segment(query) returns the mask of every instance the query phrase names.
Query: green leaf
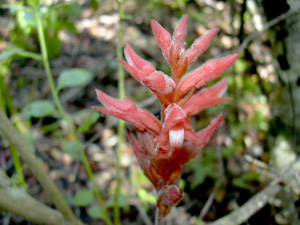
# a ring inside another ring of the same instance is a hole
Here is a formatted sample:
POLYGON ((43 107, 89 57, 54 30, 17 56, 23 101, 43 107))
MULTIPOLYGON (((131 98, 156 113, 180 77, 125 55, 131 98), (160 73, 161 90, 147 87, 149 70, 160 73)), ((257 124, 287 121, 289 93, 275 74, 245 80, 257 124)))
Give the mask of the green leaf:
POLYGON ((36 23, 35 18, 33 11, 29 8, 24 8, 24 10, 22 10, 18 11, 17 16, 17 20, 18 24, 23 31, 24 32, 27 34, 28 34, 33 30, 31 29, 36 27, 36 23))
POLYGON ((8 50, 7 50, 1 53, 0 56, 0 60, 3 60, 8 58, 24 50, 20 49, 21 48, 13 48, 8 50))
POLYGON ((55 108, 51 101, 45 100, 38 100, 33 102, 32 102, 25 106, 22 111, 25 116, 29 118, 33 117, 36 118, 41 118, 52 115, 55 111, 55 108))
POLYGON ((92 126, 97 122, 100 116, 100 115, 97 111, 93 110, 93 111, 88 110, 86 114, 87 114, 85 118, 86 118, 86 120, 82 122, 78 129, 78 132, 81 133, 86 133, 90 128, 92 126))
POLYGON ((54 59, 52 58, 56 58, 60 53, 61 49, 61 42, 59 38, 58 37, 58 33, 57 31, 49 32, 50 28, 46 29, 44 29, 46 45, 47 45, 47 50, 49 58, 54 59))
POLYGON ((216 171, 215 171, 212 163, 204 164, 197 159, 195 159, 188 163, 187 166, 193 170, 193 178, 190 184, 191 189, 193 189, 202 184, 203 184, 207 176, 208 177, 214 177, 217 175, 216 171))
POLYGON ((253 188, 250 183, 251 182, 257 181, 259 178, 259 174, 255 172, 248 172, 250 173, 246 173, 239 177, 232 180, 232 185, 233 185, 240 188, 248 190, 253 191, 253 188))
POLYGON ((62 149, 65 153, 69 154, 72 158, 77 159, 79 160, 80 158, 80 154, 83 146, 84 145, 80 142, 70 141, 72 142, 65 142, 62 147, 62 149))
POLYGON ((156 202, 156 197, 148 192, 146 189, 142 188, 141 188, 139 189, 138 190, 138 194, 139 198, 143 201, 142 202, 146 203, 155 204, 156 202))
POLYGON ((29 0, 27 1, 29 5, 33 7, 37 6, 38 2, 38 0, 29 0))
POLYGON ((92 189, 88 189, 84 190, 81 190, 77 192, 74 198, 74 200, 76 204, 76 205, 80 206, 85 207, 89 205, 93 202, 94 198, 94 193, 92 189))
POLYGON ((58 81, 58 90, 69 87, 74 87, 83 86, 90 82, 92 78, 92 74, 87 70, 79 68, 75 68, 77 69, 71 69, 63 71, 60 75, 58 81))
POLYGON ((94 12, 98 10, 99 6, 98 0, 91 0, 91 6, 94 12))
MULTIPOLYGON (((118 202, 119 206, 123 208, 127 208, 128 206, 128 195, 124 194, 126 193, 122 193, 119 195, 118 202)), ((107 202, 107 206, 109 207, 113 207, 115 202, 115 197, 116 196, 112 195, 107 202)))
POLYGON ((88 215, 92 218, 96 220, 103 219, 104 217, 104 215, 102 209, 101 210, 100 206, 94 206, 90 207, 87 211, 88 215))

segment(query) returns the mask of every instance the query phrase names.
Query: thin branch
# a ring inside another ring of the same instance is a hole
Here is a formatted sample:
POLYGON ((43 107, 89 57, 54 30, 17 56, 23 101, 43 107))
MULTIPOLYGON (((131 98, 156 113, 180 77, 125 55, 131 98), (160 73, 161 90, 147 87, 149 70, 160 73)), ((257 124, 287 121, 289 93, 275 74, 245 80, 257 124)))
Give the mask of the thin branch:
POLYGON ((63 217, 61 213, 43 204, 32 197, 26 193, 23 189, 16 186, 13 186, 4 171, 0 167, 0 206, 1 208, 21 217, 25 219, 34 223, 41 224, 58 225, 67 224, 63 217))
POLYGON ((217 58, 222 57, 226 55, 236 53, 240 53, 244 51, 248 46, 252 40, 253 40, 264 32, 280 22, 286 19, 295 14, 300 13, 300 10, 298 9, 296 10, 291 10, 285 13, 284 13, 273 19, 264 24, 262 29, 261 30, 257 30, 246 37, 240 45, 240 47, 231 51, 227 52, 224 52, 224 54, 220 54, 217 58))
POLYGON ((146 225, 153 225, 153 224, 146 212, 140 201, 140 199, 134 198, 133 197, 130 201, 131 204, 135 206, 139 213, 139 214, 141 217, 143 221, 146 225))
POLYGON ((62 214, 65 219, 75 225, 83 223, 77 220, 69 206, 56 186, 52 180, 46 172, 40 162, 34 154, 34 150, 28 144, 21 136, 17 131, 1 109, 0 110, 0 130, 3 134, 16 149, 21 157, 25 160, 33 174, 34 174, 43 187, 48 193, 53 202, 56 207, 62 214))
POLYGON ((271 20, 264 24, 262 30, 257 30, 250 35, 246 37, 238 49, 238 52, 241 52, 246 49, 250 42, 255 38, 261 34, 265 31, 269 29, 273 26, 286 19, 294 14, 295 14, 300 12, 300 10, 291 10, 287 12, 282 14, 279 16, 271 20))
POLYGON ((222 127, 219 128, 217 132, 217 153, 219 172, 219 177, 217 182, 214 187, 212 192, 210 193, 209 197, 201 211, 198 218, 201 220, 204 218, 210 208, 212 204, 216 194, 223 181, 224 174, 225 172, 224 171, 223 154, 222 143, 224 142, 222 133, 225 133, 225 129, 223 125, 222 127))
POLYGON ((199 217, 197 217, 201 220, 203 220, 203 219, 207 213, 210 208, 212 204, 216 194, 222 182, 222 178, 219 178, 216 184, 213 189, 214 190, 210 193, 209 197, 201 211, 199 217))
POLYGON ((237 225, 242 223, 252 216, 253 215, 263 207, 265 206, 270 199, 278 194, 282 189, 282 185, 279 184, 279 183, 281 179, 277 179, 266 187, 261 191, 254 196, 243 205, 229 214, 219 219, 212 223, 209 224, 212 225, 237 225))

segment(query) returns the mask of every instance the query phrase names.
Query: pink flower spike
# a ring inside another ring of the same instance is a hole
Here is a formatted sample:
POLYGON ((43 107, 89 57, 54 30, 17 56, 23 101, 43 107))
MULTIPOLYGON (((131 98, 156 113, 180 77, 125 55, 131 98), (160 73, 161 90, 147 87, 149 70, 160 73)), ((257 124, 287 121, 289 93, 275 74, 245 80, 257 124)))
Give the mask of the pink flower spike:
POLYGON ((172 78, 160 71, 156 71, 158 72, 155 72, 151 75, 143 79, 141 83, 155 93, 165 95, 171 93, 174 89, 176 85, 175 84, 172 78))
POLYGON ((146 171, 150 169, 150 160, 148 159, 146 151, 143 150, 140 144, 136 139, 133 134, 132 135, 128 129, 127 132, 128 138, 133 148, 134 152, 138 160, 138 162, 140 166, 143 170, 144 171, 146 171))
POLYGON ((180 20, 173 34, 173 38, 174 42, 180 43, 179 44, 181 49, 179 50, 186 50, 181 48, 185 47, 184 46, 185 41, 187 33, 187 26, 189 17, 188 15, 184 15, 180 20))
POLYGON ((107 95, 101 91, 96 89, 97 97, 99 101, 103 104, 105 108, 99 107, 91 107, 101 112, 118 118, 126 121, 132 124, 141 130, 150 130, 158 134, 161 128, 161 125, 157 118, 152 114, 146 110, 138 109, 136 105, 128 98, 125 100, 119 100, 111 97, 107 95))
POLYGON ((140 71, 126 62, 126 61, 120 59, 116 59, 118 62, 122 64, 129 74, 130 73, 137 81, 141 82, 142 79, 146 77, 147 77, 147 73, 146 75, 143 71, 140 71))
POLYGON ((124 52, 126 59, 129 64, 130 65, 134 67, 138 70, 143 72, 144 74, 149 75, 155 72, 156 71, 153 65, 149 62, 139 57, 133 49, 128 43, 125 48, 124 52))
POLYGON ((169 137, 170 143, 173 148, 180 148, 182 146, 184 139, 184 129, 182 128, 180 129, 171 129, 169 132, 169 137))
POLYGON ((157 43, 161 49, 165 58, 168 60, 169 60, 171 44, 172 44, 172 41, 170 33, 163 28, 157 21, 153 20, 151 22, 151 26, 155 37, 157 42, 157 43))
POLYGON ((223 117, 222 112, 210 125, 198 132, 197 133, 198 136, 201 141, 201 142, 196 144, 192 143, 185 144, 183 147, 183 150, 184 148, 186 153, 189 157, 190 158, 185 158, 185 161, 180 162, 183 163, 185 163, 197 156, 197 155, 203 148, 207 146, 209 142, 217 130, 223 120, 223 117))
POLYGON ((160 133, 154 140, 154 141, 163 145, 165 145, 169 143, 173 148, 177 148, 180 147, 183 142, 183 136, 184 134, 184 139, 192 142, 195 143, 199 142, 200 140, 196 134, 193 130, 190 123, 189 118, 187 118, 182 108, 178 105, 174 103, 175 104, 170 104, 165 110, 165 115, 166 115, 164 123, 162 129, 160 133), (182 129, 184 129, 184 132, 182 132, 182 129))
POLYGON ((213 39, 219 31, 219 28, 215 28, 211 30, 206 34, 196 39, 190 48, 186 50, 186 51, 183 56, 187 57, 188 59, 188 65, 195 61, 196 59, 208 49, 213 39))
POLYGON ((238 59, 239 55, 239 54, 235 53, 237 54, 230 55, 224 58, 211 60, 207 62, 201 67, 191 72, 184 77, 181 81, 178 86, 176 95, 175 99, 178 100, 186 94, 190 89, 194 87, 198 89, 199 88, 203 87, 205 85, 209 82, 217 78, 221 75, 238 59))
POLYGON ((211 87, 205 88, 200 91, 195 95, 190 98, 182 107, 184 111, 187 116, 191 116, 196 114, 201 111, 210 107, 215 106, 221 103, 232 100, 231 98, 221 98, 221 97, 225 92, 226 91, 228 86, 228 82, 227 78, 224 78, 213 86, 211 87))
POLYGON ((178 204, 181 200, 183 197, 183 191, 176 186, 177 185, 171 184, 173 185, 168 185, 164 187, 164 189, 160 191, 159 196, 159 201, 160 201, 166 205, 169 205, 174 206, 178 204))

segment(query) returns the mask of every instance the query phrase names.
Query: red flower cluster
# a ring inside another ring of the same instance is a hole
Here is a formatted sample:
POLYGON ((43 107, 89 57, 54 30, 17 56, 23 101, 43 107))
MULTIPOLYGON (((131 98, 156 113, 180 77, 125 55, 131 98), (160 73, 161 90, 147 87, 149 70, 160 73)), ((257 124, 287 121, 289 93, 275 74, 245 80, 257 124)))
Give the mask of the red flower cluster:
POLYGON ((113 116, 131 123, 135 128, 137 135, 137 140, 133 134, 128 132, 129 139, 132 145, 139 164, 156 189, 158 194, 157 205, 164 216, 168 214, 173 206, 177 205, 183 197, 183 192, 178 186, 182 170, 182 166, 193 158, 207 145, 223 119, 222 114, 206 128, 196 133, 191 126, 190 117, 205 109, 232 99, 221 97, 227 89, 227 79, 223 79, 211 87, 201 88, 221 75, 238 59, 238 53, 222 58, 208 61, 201 67, 194 70, 183 76, 186 72, 189 65, 197 59, 201 54, 207 50, 212 40, 219 30, 218 28, 213 29, 206 34, 196 40, 190 48, 186 49, 185 41, 187 32, 188 15, 184 15, 180 21, 172 36, 154 19, 151 24, 157 42, 172 71, 172 78, 161 71, 157 71, 151 63, 139 57, 129 44, 125 48, 125 56, 127 61, 118 60, 134 78, 157 96, 161 103, 161 119, 159 120, 147 110, 140 109, 128 98, 124 100, 118 100, 107 95, 100 90, 96 90, 98 99, 104 107, 93 107, 98 111, 113 116), (197 92, 199 88, 203 89, 197 92))

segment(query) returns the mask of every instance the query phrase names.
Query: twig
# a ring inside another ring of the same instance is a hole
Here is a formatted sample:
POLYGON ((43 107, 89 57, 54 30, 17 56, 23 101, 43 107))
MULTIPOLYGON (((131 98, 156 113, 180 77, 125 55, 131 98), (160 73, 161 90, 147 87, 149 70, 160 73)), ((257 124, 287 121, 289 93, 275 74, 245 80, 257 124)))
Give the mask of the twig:
POLYGON ((163 221, 163 217, 161 212, 160 211, 158 206, 156 206, 155 215, 155 221, 154 225, 164 225, 163 221))
POLYGON ((60 192, 52 180, 46 172, 43 167, 39 160, 38 160, 34 154, 34 151, 20 135, 13 126, 1 109, 0 110, 0 130, 3 134, 9 141, 13 145, 14 145, 20 156, 25 160, 33 174, 34 174, 43 187, 48 193, 54 204, 57 208, 62 214, 65 219, 75 225, 78 224, 83 224, 76 219, 72 211, 60 192))
POLYGON ((238 52, 242 52, 245 48, 246 49, 250 42, 255 38, 265 31, 269 29, 273 26, 286 19, 294 14, 299 13, 300 11, 300 10, 291 10, 287 12, 286 12, 264 24, 262 30, 257 30, 250 35, 245 38, 241 45, 238 49, 238 52))
POLYGON ((32 197, 25 192, 25 189, 19 187, 12 184, 9 178, 4 171, 0 167, 0 204, 1 208, 16 215, 20 216, 29 221, 39 224, 60 225, 68 223, 64 220, 62 214, 56 210, 53 209, 43 204, 32 197))
POLYGON ((201 211, 199 217, 197 217, 201 220, 203 220, 203 219, 207 213, 209 209, 212 204, 216 194, 222 182, 222 178, 219 178, 216 184, 213 189, 214 190, 210 193, 209 197, 201 211))
POLYGON ((142 205, 140 201, 140 199, 134 198, 133 197, 130 201, 131 204, 135 206, 139 213, 139 214, 141 217, 143 221, 146 225, 153 225, 153 224, 146 212, 142 205))
POLYGON ((25 219, 34 223, 41 224, 57 225, 68 224, 64 220, 62 214, 56 210, 52 209, 38 201, 24 192, 21 188, 17 187, 8 187, 6 188, 0 187, 0 204, 1 208, 21 217, 25 219))
POLYGON ((218 56, 218 58, 228 54, 239 53, 243 52, 248 46, 251 41, 273 26, 286 19, 291 16, 300 12, 299 8, 298 10, 291 10, 285 13, 284 13, 277 17, 271 20, 264 24, 262 29, 261 30, 257 30, 251 34, 246 37, 241 44, 239 48, 232 51, 226 52, 225 53, 218 56))
POLYGON ((219 178, 213 189, 214 190, 210 193, 209 197, 201 211, 198 218, 201 220, 204 218, 213 202, 213 201, 218 190, 223 181, 224 173, 223 154, 222 156, 223 151, 222 146, 223 140, 220 140, 222 136, 222 132, 224 132, 224 128, 223 126, 219 128, 217 132, 217 152, 219 171, 219 178))
POLYGON ((277 179, 266 187, 261 191, 254 196, 243 205, 229 214, 219 219, 212 223, 209 224, 212 225, 237 225, 242 223, 245 221, 258 211, 267 204, 267 203, 271 198, 275 196, 282 190, 282 186, 279 183, 281 179, 277 179))

